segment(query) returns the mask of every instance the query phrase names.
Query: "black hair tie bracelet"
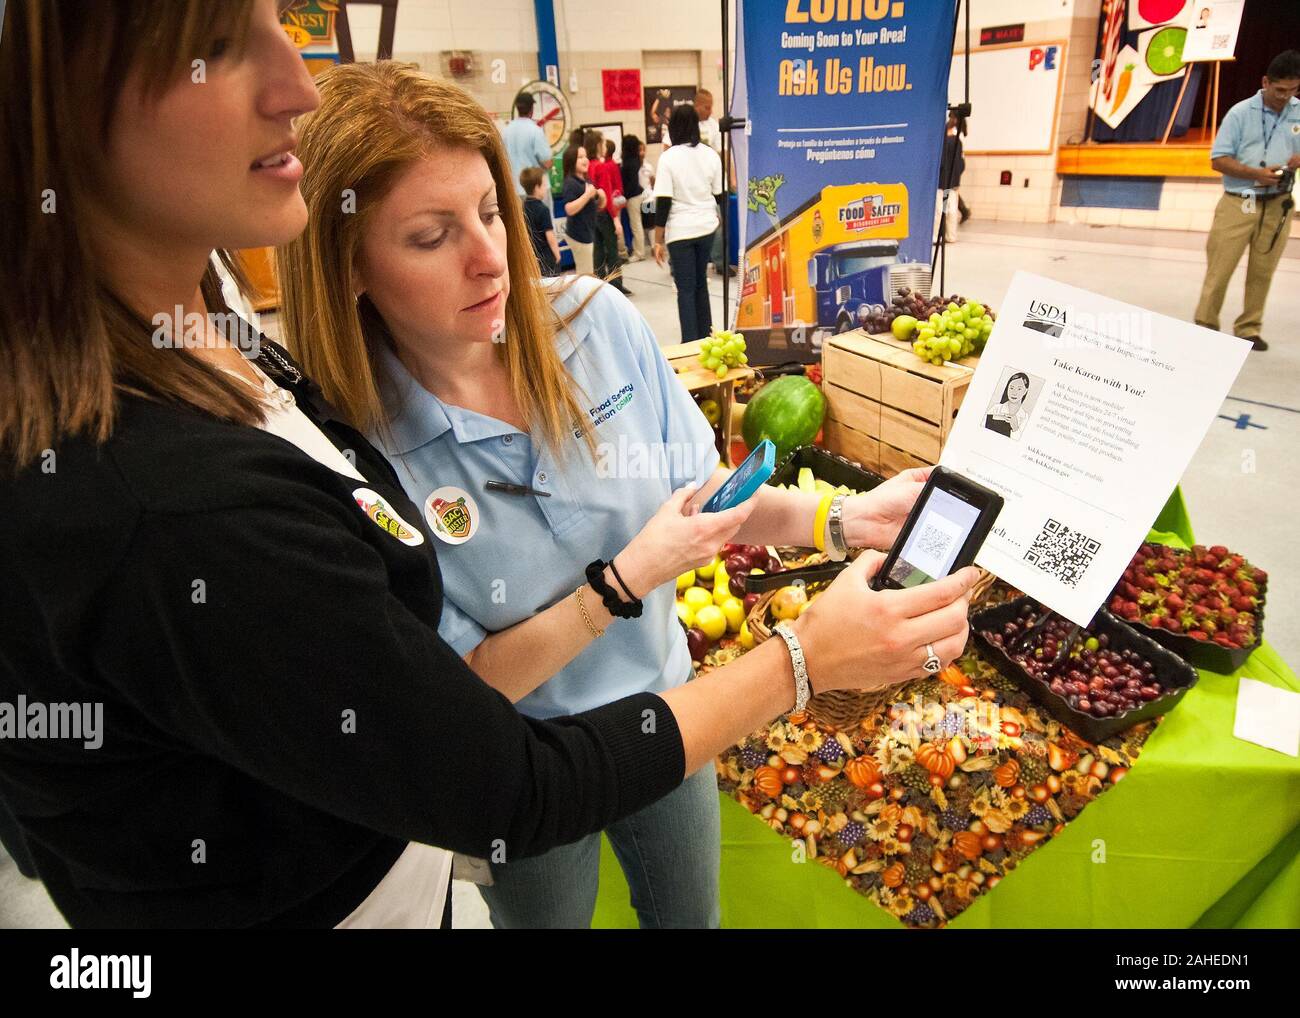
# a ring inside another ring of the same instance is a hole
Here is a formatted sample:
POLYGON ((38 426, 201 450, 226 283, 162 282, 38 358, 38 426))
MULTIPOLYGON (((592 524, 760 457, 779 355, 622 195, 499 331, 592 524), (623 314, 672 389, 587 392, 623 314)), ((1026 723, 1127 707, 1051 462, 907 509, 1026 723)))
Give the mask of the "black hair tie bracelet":
MULTIPOLYGON (((616 590, 604 578, 604 569, 608 565, 613 569, 612 562, 608 563, 598 559, 588 565, 585 572, 587 581, 600 596, 604 605, 611 615, 620 618, 639 618, 643 610, 643 601, 635 597, 629 602, 623 601, 616 590)), ((618 582, 623 585, 620 577, 618 582)))

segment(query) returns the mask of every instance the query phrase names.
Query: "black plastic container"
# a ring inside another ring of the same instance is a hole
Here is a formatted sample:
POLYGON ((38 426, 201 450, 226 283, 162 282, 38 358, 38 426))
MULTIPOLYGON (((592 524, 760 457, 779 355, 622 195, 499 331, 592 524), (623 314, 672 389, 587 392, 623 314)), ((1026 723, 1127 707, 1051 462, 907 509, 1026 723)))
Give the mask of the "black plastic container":
POLYGON ((805 445, 792 450, 778 465, 767 483, 796 485, 799 468, 807 467, 811 469, 814 476, 836 486, 844 485, 860 492, 867 491, 882 483, 886 478, 856 465, 843 457, 813 445, 805 445))
POLYGON ((1024 604, 1038 604, 1031 598, 1023 597, 976 613, 970 620, 971 633, 984 656, 1006 677, 1017 684, 1058 721, 1090 742, 1096 743, 1142 722, 1167 713, 1175 707, 1198 680, 1197 671, 1183 659, 1104 610, 1098 612, 1088 630, 1091 635, 1108 635, 1110 649, 1135 651, 1153 664, 1156 680, 1168 693, 1116 717, 1102 718, 1077 710, 1039 679, 1030 675, 1002 649, 982 636, 984 630, 999 632, 1006 623, 1015 620, 1024 604))
MULTIPOLYGON (((1263 602, 1256 612, 1256 641, 1248 647, 1237 649, 1226 648, 1212 641, 1198 641, 1184 634, 1149 626, 1140 621, 1121 619, 1123 624, 1165 647, 1198 668, 1222 674, 1230 674, 1242 666, 1249 657, 1263 642, 1264 622, 1263 602)), ((1265 599, 1267 587, 1260 587, 1261 602, 1265 599)))

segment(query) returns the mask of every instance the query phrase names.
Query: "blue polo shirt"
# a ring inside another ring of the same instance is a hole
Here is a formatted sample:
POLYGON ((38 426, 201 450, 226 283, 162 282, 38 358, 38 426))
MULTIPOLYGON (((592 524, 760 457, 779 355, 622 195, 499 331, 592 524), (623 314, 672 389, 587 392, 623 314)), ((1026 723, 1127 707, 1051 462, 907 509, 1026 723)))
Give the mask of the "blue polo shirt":
POLYGON ((519 178, 520 173, 529 166, 540 166, 544 161, 554 158, 543 129, 529 117, 516 117, 503 127, 502 132, 503 139, 511 165, 514 187, 517 194, 524 194, 519 178))
MULTIPOLYGON (((436 536, 439 530, 429 516, 467 492, 477 516, 472 536, 460 543, 437 543, 445 599, 438 633, 463 656, 491 633, 509 628, 566 597, 585 582, 585 566, 594 559, 609 560, 631 541, 674 490, 691 481, 703 485, 720 463, 712 429, 664 357, 646 320, 617 289, 583 276, 553 303, 562 316, 595 288, 598 292, 582 315, 556 340, 564 365, 580 389, 579 401, 595 428, 597 454, 594 461, 581 438, 570 438, 561 462, 540 441, 502 421, 443 402, 418 384, 392 352, 380 353, 380 391, 390 417, 390 435, 372 438, 385 450, 436 536), (487 479, 527 485, 550 496, 508 494, 484 490, 487 479)), ((518 703, 519 711, 539 719, 581 712, 636 692, 661 692, 684 683, 691 675, 690 656, 674 607, 675 586, 668 582, 645 597, 640 619, 617 619, 562 670, 518 703)))
MULTIPOLYGON (((1279 115, 1263 103, 1262 91, 1234 105, 1224 117, 1211 151, 1211 159, 1229 156, 1249 166, 1284 166, 1293 154, 1300 153, 1300 99, 1292 97, 1279 115)), ((1276 192, 1278 188, 1266 188, 1254 181, 1225 174, 1223 180, 1225 190, 1235 194, 1276 192)))

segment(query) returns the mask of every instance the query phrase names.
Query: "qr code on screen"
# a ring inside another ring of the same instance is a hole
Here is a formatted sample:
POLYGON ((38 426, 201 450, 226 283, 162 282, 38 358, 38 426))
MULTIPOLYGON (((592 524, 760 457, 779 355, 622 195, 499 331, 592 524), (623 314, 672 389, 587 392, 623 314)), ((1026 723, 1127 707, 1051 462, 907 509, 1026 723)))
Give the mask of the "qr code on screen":
POLYGON ((951 534, 933 526, 928 526, 918 537, 916 544, 920 552, 933 559, 941 561, 945 559, 952 542, 951 534))
POLYGON ((1098 541, 1053 519, 1049 519, 1044 526, 1025 555, 1025 560, 1071 587, 1075 588, 1100 548, 1098 541))

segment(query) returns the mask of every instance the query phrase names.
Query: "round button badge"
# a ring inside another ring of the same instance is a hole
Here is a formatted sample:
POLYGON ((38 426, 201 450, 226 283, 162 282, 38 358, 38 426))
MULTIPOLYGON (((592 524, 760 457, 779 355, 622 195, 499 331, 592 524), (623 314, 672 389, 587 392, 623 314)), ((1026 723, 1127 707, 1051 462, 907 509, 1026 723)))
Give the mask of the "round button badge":
POLYGON ((430 493, 425 502, 424 511, 430 530, 443 542, 454 545, 463 544, 475 535, 481 518, 476 503, 469 493, 455 486, 443 486, 430 493))

